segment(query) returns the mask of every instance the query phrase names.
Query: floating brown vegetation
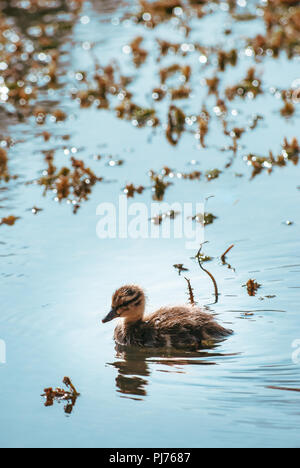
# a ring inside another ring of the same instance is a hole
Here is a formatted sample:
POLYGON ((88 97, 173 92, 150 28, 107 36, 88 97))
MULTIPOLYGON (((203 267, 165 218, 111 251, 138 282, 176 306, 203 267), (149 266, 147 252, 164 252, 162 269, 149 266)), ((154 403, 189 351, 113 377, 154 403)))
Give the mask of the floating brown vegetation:
POLYGON ((0 226, 2 225, 13 226, 16 222, 16 221, 20 219, 19 217, 16 217, 12 215, 7 217, 2 218, 0 222, 0 226))
POLYGON ((116 109, 117 117, 121 119, 125 119, 131 121, 137 127, 146 127, 144 126, 156 127, 160 124, 159 120, 156 116, 156 110, 152 109, 143 108, 135 104, 126 98, 116 109))
POLYGON ((220 79, 216 76, 215 77, 206 79, 206 83, 208 87, 208 92, 211 96, 211 94, 215 94, 217 97, 219 93, 218 88, 220 83, 220 79))
POLYGON ((143 0, 139 0, 140 8, 137 13, 129 14, 125 15, 125 19, 132 18, 136 23, 145 25, 148 28, 154 28, 164 22, 175 19, 182 31, 187 35, 190 33, 190 27, 187 22, 189 17, 193 18, 195 17, 200 18, 206 14, 204 7, 208 0, 157 0, 151 1, 143 0))
POLYGON ((187 283, 188 289, 189 304, 191 304, 193 306, 197 305, 197 302, 195 301, 194 290, 192 287, 190 279, 186 278, 185 279, 187 283))
POLYGON ((133 62, 138 69, 142 64, 144 64, 148 56, 148 51, 140 47, 144 39, 142 36, 138 36, 130 43, 130 47, 133 58, 133 62))
POLYGON ((183 264, 177 264, 173 265, 176 270, 178 270, 179 276, 180 276, 182 272, 186 272, 190 271, 186 268, 185 268, 183 264))
POLYGON ((179 7, 183 7, 183 3, 179 0, 157 0, 152 2, 145 0, 139 0, 140 8, 139 12, 135 15, 135 19, 137 23, 141 23, 145 24, 148 28, 155 28, 159 24, 170 19, 175 16, 174 10, 179 7))
POLYGON ((251 130, 255 130, 257 127, 260 121, 261 121, 265 118, 262 115, 258 114, 256 115, 254 115, 250 124, 249 127, 251 130))
POLYGON ((71 159, 72 168, 64 167, 59 170, 58 171, 54 165, 54 154, 50 151, 45 157, 48 167, 41 178, 37 180, 38 185, 44 186, 44 195, 50 190, 55 193, 57 201, 61 202, 63 199, 67 199, 73 206, 74 213, 76 213, 83 201, 88 199, 94 185, 98 182, 104 181, 102 177, 97 177, 91 169, 86 167, 84 162, 73 157, 71 159))
POLYGON ((113 156, 108 156, 108 160, 106 164, 107 166, 112 167, 119 167, 124 165, 124 160, 120 159, 114 159, 113 156))
POLYGON ((198 257, 200 257, 201 264, 202 263, 204 263, 209 262, 213 260, 213 257, 211 257, 201 253, 200 254, 196 253, 198 254, 194 257, 191 258, 194 260, 198 260, 198 257))
POLYGON ((153 171, 150 171, 150 178, 153 183, 152 189, 153 193, 153 199, 156 201, 162 201, 164 198, 165 193, 167 188, 173 183, 166 181, 165 180, 165 176, 157 173, 153 171))
MULTIPOLYGON (((67 114, 63 111, 60 109, 55 109, 52 111, 47 111, 44 107, 38 106, 33 109, 33 114, 35 118, 38 125, 44 125, 46 122, 48 115, 55 122, 62 122, 66 120, 67 118, 67 114)), ((45 141, 49 140, 51 136, 48 132, 43 132, 43 134, 45 141)))
POLYGON ((160 70, 160 80, 162 84, 165 84, 168 79, 174 75, 178 73, 180 73, 183 78, 184 78, 185 82, 188 82, 190 80, 191 74, 192 71, 190 66, 186 65, 173 64, 173 65, 167 67, 160 70))
POLYGON ((204 224, 205 226, 208 225, 212 224, 217 218, 216 216, 211 213, 205 213, 204 216, 204 224))
POLYGON ((166 132, 166 136, 171 145, 177 145, 179 141, 181 136, 185 129, 185 125, 186 117, 183 111, 177 107, 172 105, 169 109, 168 118, 168 124, 166 132))
POLYGON ((36 215, 44 210, 35 206, 34 206, 29 210, 33 213, 32 214, 36 215))
POLYGON ((264 6, 264 19, 266 27, 266 35, 258 35, 253 39, 249 41, 249 46, 251 46, 257 56, 261 56, 266 54, 271 55, 275 58, 279 56, 281 51, 286 51, 288 58, 291 58, 296 55, 299 55, 300 49, 300 39, 299 35, 300 21, 300 5, 298 0, 271 0, 264 6))
POLYGON ((238 84, 232 87, 228 87, 226 90, 226 94, 227 98, 231 101, 236 97, 246 98, 245 97, 255 98, 263 92, 261 87, 262 83, 260 79, 255 75, 255 68, 250 68, 247 73, 246 77, 238 84))
POLYGON ((173 210, 167 211, 169 212, 159 214, 155 216, 150 219, 153 224, 156 225, 161 225, 164 220, 169 219, 174 220, 180 213, 173 210))
POLYGON ((78 72, 75 74, 77 81, 76 87, 72 92, 72 98, 77 100, 82 108, 88 108, 95 103, 98 109, 110 109, 110 98, 117 96, 121 99, 129 102, 132 97, 132 93, 127 90, 127 86, 131 83, 132 78, 121 75, 118 67, 116 64, 112 64, 102 67, 97 63, 95 65, 96 70, 93 76, 85 76, 84 72, 78 72))
POLYGON ((215 180, 215 179, 219 178, 220 174, 222 174, 222 171, 218 169, 212 169, 214 170, 207 171, 205 174, 206 179, 209 181, 215 180))
POLYGON ((67 390, 59 388, 53 389, 52 387, 44 389, 44 394, 40 395, 46 399, 45 406, 48 407, 53 406, 55 401, 59 402, 64 401, 68 403, 64 407, 64 412, 67 414, 71 414, 76 403, 77 399, 80 395, 72 383, 69 377, 64 377, 63 384, 69 389, 67 390))
POLYGON ((288 158, 287 159, 292 161, 296 164, 298 163, 299 159, 300 147, 297 138, 293 138, 293 140, 289 143, 287 139, 285 137, 283 145, 283 155, 288 158))
POLYGON ((236 127, 234 128, 230 131, 228 131, 227 127, 227 123, 224 119, 223 122, 224 133, 226 136, 230 136, 232 140, 232 144, 228 149, 232 150, 234 154, 236 154, 238 150, 238 141, 246 131, 246 129, 244 128, 238 128, 236 127))
POLYGON ((166 91, 164 89, 160 88, 154 88, 152 92, 152 98, 153 100, 158 102, 163 100, 166 95, 166 91))
POLYGON ((171 99, 174 100, 178 100, 185 99, 189 98, 191 91, 191 90, 189 87, 183 86, 177 89, 172 89, 171 92, 171 99))
POLYGON ((159 47, 159 56, 158 60, 162 59, 160 58, 166 56, 170 51, 176 54, 181 50, 181 43, 174 43, 164 40, 157 39, 157 43, 159 47))
POLYGON ((202 173, 199 171, 194 171, 190 173, 179 173, 178 176, 186 180, 200 180, 202 173))
POLYGON ((225 71, 227 65, 229 64, 233 66, 237 64, 238 57, 238 53, 236 49, 234 49, 228 52, 222 51, 218 51, 218 67, 221 72, 225 71))
POLYGON ((284 105, 280 112, 283 117, 291 117, 295 112, 295 107, 293 103, 286 100, 284 100, 284 105))
POLYGON ((199 139, 200 143, 203 148, 205 148, 205 138, 209 130, 209 122, 211 118, 210 114, 209 113, 205 107, 204 106, 201 113, 199 117, 198 115, 198 131, 197 136, 199 139))
POLYGON ((6 149, 0 148, 0 180, 3 179, 6 181, 8 181, 9 180, 8 167, 7 168, 8 160, 6 149))
POLYGON ((204 213, 204 216, 203 213, 199 213, 192 217, 192 220, 197 222, 203 225, 204 226, 210 225, 218 218, 215 216, 211 213, 204 213))
POLYGON ((284 105, 280 112, 283 117, 290 117, 295 114, 294 96, 295 90, 283 90, 281 94, 284 105))
POLYGON ((282 153, 275 158, 273 154, 270 150, 269 157, 262 157, 250 154, 246 157, 249 166, 250 164, 253 168, 252 179, 259 174, 265 169, 269 174, 272 173, 274 167, 285 167, 288 161, 292 161, 294 165, 298 165, 299 159, 300 147, 297 139, 295 138, 289 143, 286 138, 284 140, 282 153))
POLYGON ((261 287, 261 285, 254 280, 250 279, 246 284, 248 295, 252 297, 256 296, 256 295, 258 291, 261 287))
POLYGON ((189 173, 175 171, 168 167, 164 167, 161 172, 163 176, 169 177, 169 178, 173 179, 176 177, 177 179, 190 180, 190 181, 195 180, 200 180, 202 175, 203 174, 199 171, 195 170, 189 173))
POLYGON ((12 105, 16 116, 21 121, 32 115, 30 107, 32 102, 39 98, 43 91, 46 83, 49 88, 56 89, 59 73, 58 66, 60 55, 59 48, 72 28, 82 4, 82 0, 55 2, 42 2, 34 0, 29 0, 25 2, 2 2, 1 7, 0 27, 1 39, 1 59, 5 66, 1 71, 2 85, 5 92, 1 101, 12 105), (34 75, 39 78, 35 80, 29 79, 34 75), (47 22, 43 16, 47 14, 47 22), (55 19, 59 17, 59 22, 55 19))
POLYGON ((144 192, 145 188, 142 186, 137 186, 137 187, 132 184, 129 184, 124 188, 124 192, 127 196, 127 198, 133 198, 137 192, 137 194, 141 194, 144 192))

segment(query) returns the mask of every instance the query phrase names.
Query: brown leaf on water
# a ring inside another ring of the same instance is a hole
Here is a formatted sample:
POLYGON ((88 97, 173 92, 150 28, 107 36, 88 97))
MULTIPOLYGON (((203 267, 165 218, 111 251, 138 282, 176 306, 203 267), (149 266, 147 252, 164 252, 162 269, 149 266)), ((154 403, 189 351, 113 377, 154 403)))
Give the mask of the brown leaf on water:
POLYGON ((177 107, 172 105, 169 109, 168 118, 168 124, 166 132, 166 136, 170 144, 176 146, 179 141, 181 136, 185 129, 185 121, 186 117, 183 111, 177 107))
POLYGON ((8 168, 7 166, 8 162, 8 158, 6 150, 2 148, 0 148, 0 179, 2 178, 6 178, 8 175, 8 168))
POLYGON ((167 211, 169 212, 159 214, 151 218, 150 220, 153 224, 158 226, 162 224, 163 221, 167 219, 174 220, 180 213, 173 210, 167 211))
POLYGON ((145 188, 142 186, 137 186, 137 187, 132 184, 129 184, 124 188, 124 192, 127 196, 127 198, 133 198, 136 193, 138 194, 142 194, 144 192, 145 188))
POLYGON ((261 284, 257 283, 256 280, 250 279, 246 284, 248 294, 252 297, 256 296, 256 295, 258 291, 261 287, 261 284))
MULTIPOLYGON (((138 12, 134 15, 136 22, 141 23, 150 28, 155 28, 159 24, 165 21, 169 20, 173 17, 175 17, 174 10, 177 7, 183 7, 183 4, 181 0, 158 0, 154 1, 140 0, 139 2, 140 8, 138 12)), ((131 19, 132 15, 130 14, 125 17, 127 18, 130 17, 131 19)))
POLYGON ((217 179, 222 173, 222 171, 218 169, 212 169, 214 170, 207 171, 205 175, 207 180, 210 181, 217 179))
POLYGON ((237 65, 238 57, 238 51, 235 49, 232 50, 228 52, 222 51, 218 51, 218 66, 220 71, 225 71, 227 65, 229 64, 233 66, 237 65))
POLYGON ((294 115, 296 109, 295 108, 294 104, 291 102, 285 101, 283 108, 280 111, 281 115, 284 117, 290 117, 290 116, 294 115))
POLYGON ((141 128, 147 126, 154 128, 158 126, 160 122, 156 115, 156 110, 148 108, 143 108, 135 104, 128 99, 124 99, 122 103, 116 108, 117 117, 121 119, 129 120, 137 127, 141 128))
POLYGON ((247 73, 246 77, 242 81, 236 85, 232 87, 228 87, 226 90, 226 94, 227 98, 231 101, 236 97, 245 98, 250 95, 252 98, 256 98, 258 95, 263 93, 262 88, 262 83, 260 79, 256 76, 256 72, 255 68, 250 68, 247 73))
POLYGON ((0 222, 0 226, 2 225, 13 226, 18 219, 20 219, 19 217, 11 216, 3 218, 2 219, 0 222))
POLYGON ((162 201, 164 198, 165 193, 167 188, 173 184, 170 182, 166 182, 165 180, 165 176, 157 173, 153 171, 150 171, 150 176, 151 180, 153 183, 152 189, 153 193, 153 199, 156 201, 162 201))
POLYGON ((71 161, 71 168, 67 167, 63 167, 58 171, 54 164, 54 151, 46 151, 45 155, 45 159, 48 165, 47 169, 42 176, 36 181, 39 185, 44 186, 44 194, 51 190, 56 192, 57 200, 60 202, 65 199, 70 201, 73 206, 73 212, 76 213, 82 201, 86 201, 91 193, 94 185, 99 182, 103 181, 103 177, 98 177, 90 168, 86 167, 84 161, 76 159, 72 156, 71 161))
POLYGON ((191 92, 191 88, 185 86, 181 86, 180 88, 171 90, 171 99, 174 100, 178 100, 185 99, 189 98, 191 92))
POLYGON ((185 66, 177 64, 173 64, 173 65, 161 69, 159 73, 160 73, 160 80, 162 84, 165 84, 168 79, 174 75, 178 73, 180 73, 183 77, 186 83, 190 80, 191 74, 191 67, 189 66, 185 66))
POLYGON ((142 48, 141 45, 144 40, 142 36, 138 36, 130 43, 130 47, 133 58, 133 62, 138 69, 142 64, 144 64, 148 56, 148 51, 142 48))
POLYGON ((176 270, 177 268, 179 275, 180 276, 182 272, 185 272, 190 271, 186 268, 185 268, 183 264, 177 264, 173 265, 176 270))
POLYGON ((217 97, 219 93, 218 88, 220 83, 220 79, 216 76, 215 77, 208 79, 206 79, 206 83, 208 87, 208 92, 211 96, 211 94, 215 94, 217 97))
POLYGON ((46 388, 45 387, 44 392, 41 396, 46 398, 45 407, 49 407, 53 406, 55 402, 66 401, 67 403, 64 408, 65 414, 71 414, 76 403, 77 399, 80 395, 77 391, 70 378, 64 376, 63 383, 69 390, 58 388, 53 389, 52 387, 46 388))

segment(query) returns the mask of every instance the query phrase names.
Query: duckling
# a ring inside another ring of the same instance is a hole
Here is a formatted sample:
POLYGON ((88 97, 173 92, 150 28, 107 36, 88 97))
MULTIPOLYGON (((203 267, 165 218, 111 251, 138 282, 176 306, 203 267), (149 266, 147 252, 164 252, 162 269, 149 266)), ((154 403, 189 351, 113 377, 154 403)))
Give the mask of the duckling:
POLYGON ((219 340, 232 334, 232 330, 225 329, 215 321, 212 315, 205 313, 200 307, 189 305, 165 307, 160 309, 148 316, 145 316, 146 297, 142 288, 135 285, 130 285, 119 288, 113 295, 111 312, 102 320, 104 324, 116 318, 124 319, 115 327, 114 337, 116 344, 121 347, 128 346, 159 348, 199 349, 204 340, 219 340))

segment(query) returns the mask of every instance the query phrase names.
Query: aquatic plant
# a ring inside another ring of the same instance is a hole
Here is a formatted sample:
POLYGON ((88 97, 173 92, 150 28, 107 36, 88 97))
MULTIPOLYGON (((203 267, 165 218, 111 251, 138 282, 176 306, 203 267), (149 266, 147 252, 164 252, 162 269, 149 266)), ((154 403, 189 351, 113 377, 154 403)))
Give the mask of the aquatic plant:
POLYGON ((206 179, 209 181, 211 181, 217 179, 222 173, 222 171, 218 169, 212 169, 214 170, 207 171, 205 174, 206 179))
POLYGON ((193 306, 197 305, 197 302, 195 301, 194 290, 192 287, 190 279, 186 278, 185 279, 187 283, 188 289, 189 304, 193 305, 193 306))
POLYGON ((142 194, 144 192, 145 188, 142 186, 137 186, 137 187, 132 184, 127 184, 123 191, 127 196, 127 198, 133 198, 136 193, 138 194, 142 194))
POLYGON ((86 167, 84 161, 76 159, 72 156, 71 161, 71 168, 63 167, 59 170, 54 166, 54 152, 51 151, 47 153, 45 158, 48 165, 48 167, 40 178, 35 182, 44 187, 44 196, 50 189, 55 195, 56 200, 60 202, 65 199, 69 201, 72 204, 74 213, 76 213, 80 207, 82 201, 87 200, 95 184, 103 181, 103 177, 98 177, 91 169, 86 167))
POLYGON ((261 285, 260 284, 255 281, 257 280, 250 279, 246 284, 247 291, 249 296, 256 296, 257 292, 261 287, 261 285))
POLYGON ((8 180, 9 175, 8 174, 8 159, 6 150, 2 148, 0 148, 0 180, 3 179, 8 180))
POLYGON ((195 258, 198 262, 200 269, 206 273, 209 276, 213 283, 214 288, 215 302, 216 303, 218 303, 219 297, 218 286, 216 281, 214 277, 211 272, 204 268, 202 263, 202 253, 203 243, 200 247, 200 248, 195 257, 195 258))
POLYGON ((247 73, 246 77, 242 81, 236 85, 232 87, 228 87, 226 90, 226 97, 231 101, 236 97, 244 98, 247 97, 252 98, 256 98, 260 94, 262 94, 262 83, 260 79, 255 75, 255 68, 250 68, 247 73))
POLYGON ((166 133, 167 138, 169 142, 173 145, 177 145, 179 141, 181 136, 185 129, 185 121, 186 117, 183 111, 176 106, 172 105, 169 109, 168 118, 168 123, 166 133))
POLYGON ((69 377, 64 377, 63 383, 69 390, 58 388, 53 389, 52 387, 46 388, 45 387, 44 392, 41 396, 46 399, 44 406, 49 407, 53 406, 55 401, 59 402, 63 401, 67 402, 64 408, 64 412, 67 414, 71 414, 76 403, 77 399, 80 395, 77 391, 69 377))
POLYGON ((183 264, 177 264, 173 265, 176 270, 178 270, 179 276, 180 276, 182 272, 185 272, 190 271, 186 268, 185 268, 183 264))
POLYGON ((11 216, 5 217, 0 220, 0 226, 2 225, 13 226, 19 218, 20 217, 16 217, 12 215, 11 216))
POLYGON ((165 180, 165 175, 158 174, 154 171, 150 171, 150 178, 153 183, 152 189, 153 195, 153 199, 156 201, 162 201, 164 198, 165 193, 167 188, 173 183, 166 181, 165 180))

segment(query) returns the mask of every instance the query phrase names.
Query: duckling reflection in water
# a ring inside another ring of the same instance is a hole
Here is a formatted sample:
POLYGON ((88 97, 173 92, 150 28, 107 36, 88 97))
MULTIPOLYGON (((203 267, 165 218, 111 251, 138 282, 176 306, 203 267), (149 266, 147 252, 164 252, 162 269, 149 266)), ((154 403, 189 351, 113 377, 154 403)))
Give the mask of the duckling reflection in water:
POLYGON ((106 323, 116 318, 124 319, 115 327, 114 339, 118 347, 134 346, 141 348, 145 347, 156 348, 199 349, 204 341, 211 340, 220 340, 232 334, 232 330, 225 329, 214 320, 213 316, 205 312, 197 306, 187 305, 162 308, 148 316, 144 316, 146 303, 145 292, 138 286, 133 285, 122 287, 114 293, 112 300, 112 310, 101 322, 106 323))
POLYGON ((116 380, 116 389, 122 398, 128 398, 134 400, 143 400, 147 395, 147 387, 150 380, 150 376, 153 371, 167 373, 186 374, 191 366, 213 366, 217 364, 216 360, 222 358, 234 356, 234 354, 224 354, 217 351, 220 344, 212 341, 205 343, 203 349, 195 351, 189 350, 141 348, 128 347, 120 351, 118 346, 116 346, 116 361, 107 364, 117 369, 118 373, 116 380))

